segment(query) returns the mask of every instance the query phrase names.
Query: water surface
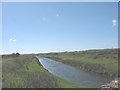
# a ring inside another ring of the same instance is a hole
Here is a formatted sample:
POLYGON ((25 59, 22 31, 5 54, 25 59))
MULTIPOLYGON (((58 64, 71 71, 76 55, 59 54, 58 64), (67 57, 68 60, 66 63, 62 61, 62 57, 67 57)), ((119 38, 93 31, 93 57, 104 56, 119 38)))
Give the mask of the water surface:
POLYGON ((83 71, 84 70, 77 69, 73 67, 62 63, 57 61, 55 61, 51 59, 40 57, 38 57, 40 62, 43 66, 45 69, 46 69, 52 74, 56 76, 60 77, 64 79, 72 82, 75 83, 85 86, 89 86, 87 87, 92 88, 100 87, 100 86, 109 82, 110 82, 111 79, 106 77, 104 77, 100 75, 87 72, 83 71))

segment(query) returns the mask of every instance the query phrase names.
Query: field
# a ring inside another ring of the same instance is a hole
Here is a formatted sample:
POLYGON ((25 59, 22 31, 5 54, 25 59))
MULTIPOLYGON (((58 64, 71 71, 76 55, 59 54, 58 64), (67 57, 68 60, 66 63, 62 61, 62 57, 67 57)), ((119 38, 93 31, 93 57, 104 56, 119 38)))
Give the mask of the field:
POLYGON ((43 67, 39 62, 35 56, 37 55, 41 55, 39 56, 50 58, 57 61, 73 66, 73 67, 82 69, 89 72, 96 73, 103 75, 106 75, 112 78, 113 78, 117 77, 118 73, 118 51, 116 50, 109 49, 106 49, 102 50, 91 50, 85 51, 67 52, 55 53, 37 54, 29 54, 17 56, 7 55, 3 55, 2 58, 2 87, 5 88, 81 88, 86 86, 80 86, 74 83, 70 82, 58 77, 54 76, 51 74, 46 70, 43 67))
POLYGON ((21 55, 16 57, 14 56, 10 56, 4 55, 2 58, 2 71, 3 69, 2 78, 2 87, 5 88, 72 88, 81 87, 75 84, 65 80, 58 77, 56 77, 51 74, 40 65, 37 59, 34 55, 21 55))
POLYGON ((118 50, 116 49, 103 49, 99 50, 91 50, 83 51, 69 52, 53 53, 40 54, 41 56, 53 59, 54 60, 56 60, 62 62, 66 64, 68 64, 77 68, 78 68, 91 72, 97 73, 102 75, 106 75, 110 77, 114 78, 118 76, 118 50))

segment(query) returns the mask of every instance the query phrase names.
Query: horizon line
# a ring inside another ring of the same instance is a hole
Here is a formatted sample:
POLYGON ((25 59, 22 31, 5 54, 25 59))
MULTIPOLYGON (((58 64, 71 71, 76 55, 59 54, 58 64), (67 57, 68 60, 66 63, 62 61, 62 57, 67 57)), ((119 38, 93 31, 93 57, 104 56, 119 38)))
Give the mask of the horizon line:
POLYGON ((38 54, 51 53, 57 53, 68 52, 72 52, 79 51, 77 52, 81 51, 94 50, 98 50, 111 49, 120 49, 119 47, 116 47, 112 48, 96 48, 88 49, 76 50, 71 50, 59 51, 49 51, 37 52, 29 52, 23 53, 25 52, 22 53, 18 52, 6 53, 0 53, 0 55, 9 55, 13 53, 28 54, 38 54))

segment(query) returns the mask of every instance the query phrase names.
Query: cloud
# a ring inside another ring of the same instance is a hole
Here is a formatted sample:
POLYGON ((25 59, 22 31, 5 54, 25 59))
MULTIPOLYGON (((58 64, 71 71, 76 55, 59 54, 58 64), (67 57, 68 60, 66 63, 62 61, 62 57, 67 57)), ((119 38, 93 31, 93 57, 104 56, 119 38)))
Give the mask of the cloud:
POLYGON ((13 41, 16 42, 15 38, 13 41))
POLYGON ((8 40, 11 42, 16 42, 18 40, 11 38, 8 40))
POLYGON ((117 20, 113 19, 112 22, 112 26, 116 26, 117 24, 117 20))
POLYGON ((12 41, 12 38, 10 38, 9 41, 12 41))
POLYGON ((56 15, 56 17, 59 17, 60 16, 58 12, 56 15))

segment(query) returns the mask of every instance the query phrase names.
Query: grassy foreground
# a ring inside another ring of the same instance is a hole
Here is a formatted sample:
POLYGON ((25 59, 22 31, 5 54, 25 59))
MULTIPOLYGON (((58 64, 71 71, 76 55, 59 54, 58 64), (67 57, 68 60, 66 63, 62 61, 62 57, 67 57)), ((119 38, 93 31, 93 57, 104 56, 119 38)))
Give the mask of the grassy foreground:
POLYGON ((90 50, 86 51, 70 52, 54 53, 42 54, 40 55, 48 58, 51 58, 58 61, 63 62, 63 63, 68 64, 77 68, 78 68, 88 71, 96 73, 103 75, 106 75, 110 77, 114 77, 113 78, 117 76, 118 74, 118 50, 116 49, 105 49, 101 50, 90 50))
POLYGON ((79 87, 81 86, 75 85, 75 84, 65 80, 58 77, 56 77, 51 74, 40 65, 39 64, 37 58, 36 58, 32 55, 22 55, 17 57, 9 56, 3 56, 2 61, 2 67, 3 71, 2 69, 3 74, 2 81, 3 81, 2 86, 4 88, 74 88, 79 87))

